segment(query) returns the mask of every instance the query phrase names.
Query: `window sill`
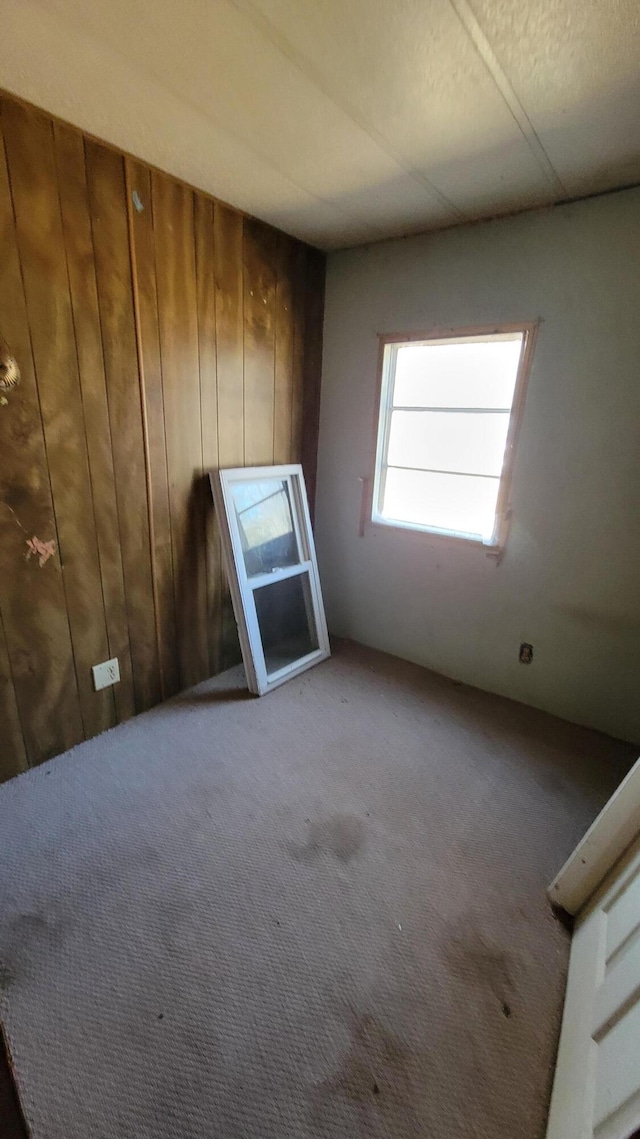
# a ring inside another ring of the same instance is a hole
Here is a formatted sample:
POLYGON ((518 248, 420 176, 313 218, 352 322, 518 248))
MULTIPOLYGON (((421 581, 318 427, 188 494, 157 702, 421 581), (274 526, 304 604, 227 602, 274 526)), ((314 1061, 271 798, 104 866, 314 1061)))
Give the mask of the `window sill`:
POLYGON ((370 519, 369 526, 387 531, 396 530, 416 536, 418 540, 424 539, 433 540, 438 544, 444 542, 449 544, 482 550, 490 557, 500 560, 504 552, 504 546, 497 543, 486 543, 480 537, 426 527, 411 523, 374 516, 370 519))

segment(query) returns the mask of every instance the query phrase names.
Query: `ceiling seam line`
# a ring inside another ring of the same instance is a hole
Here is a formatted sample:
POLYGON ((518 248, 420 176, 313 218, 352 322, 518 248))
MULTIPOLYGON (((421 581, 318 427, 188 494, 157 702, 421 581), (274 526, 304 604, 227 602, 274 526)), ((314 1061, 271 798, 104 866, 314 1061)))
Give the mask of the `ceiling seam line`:
MULTIPOLYGON (((235 145, 239 145, 251 155, 256 157, 281 179, 313 201, 323 204, 339 216, 353 224, 357 224, 361 221, 359 217, 343 208, 333 200, 325 197, 304 186, 288 174, 284 173, 269 157, 251 143, 237 137, 207 110, 203 109, 194 99, 185 96, 181 90, 173 87, 163 76, 163 81, 173 97, 193 111, 207 123, 211 124, 235 145)), ((132 68, 132 63, 126 54, 109 42, 108 50, 124 62, 127 67, 132 68)), ((142 69, 157 85, 161 81, 153 69, 147 66, 142 69)), ((74 28, 84 38, 91 38, 91 32, 86 30, 85 26, 76 24, 74 28)), ((275 228, 281 228, 281 223, 264 223, 270 224, 275 228)), ((139 156, 131 155, 146 164, 146 159, 139 156)), ((374 233, 368 240, 377 240, 374 233)))
POLYGON ((468 0, 449 0, 459 20, 495 84, 538 164, 549 182, 565 196, 568 192, 553 164, 513 86, 501 65, 468 0))
MULTIPOLYGON (((321 203, 349 222, 356 223, 359 219, 345 210, 334 201, 316 193, 312 190, 298 182, 295 178, 281 170, 279 166, 251 143, 233 134, 214 116, 204 109, 194 100, 190 98, 185 98, 184 94, 167 84, 172 94, 189 108, 193 110, 207 122, 211 124, 235 145, 239 145, 251 155, 256 157, 281 179, 313 201, 321 203)), ((159 81, 155 73, 150 71, 155 82, 159 81)))
POLYGON ((248 0, 227 0, 230 4, 245 15, 300 72, 310 82, 335 106, 369 136, 378 147, 414 180, 427 189, 440 204, 453 213, 462 221, 471 220, 471 217, 454 204, 430 179, 391 148, 385 138, 348 104, 338 100, 329 92, 315 68, 306 58, 293 47, 285 36, 248 0))

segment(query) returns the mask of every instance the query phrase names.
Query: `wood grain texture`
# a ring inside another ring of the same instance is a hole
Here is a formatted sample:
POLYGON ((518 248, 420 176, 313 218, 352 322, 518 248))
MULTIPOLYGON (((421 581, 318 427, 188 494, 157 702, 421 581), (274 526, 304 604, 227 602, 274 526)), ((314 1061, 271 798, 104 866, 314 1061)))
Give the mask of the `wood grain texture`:
POLYGON ((273 461, 277 464, 286 464, 292 462, 292 418, 294 394, 294 342, 295 242, 283 234, 278 236, 276 259, 275 341, 274 409, 273 426, 273 461))
POLYGON ((123 159, 112 151, 87 139, 85 146, 95 260, 115 476, 136 708, 139 712, 158 702, 161 692, 153 597, 152 568, 145 458, 132 286, 123 159))
POLYGON ((108 658, 109 652, 88 459, 87 443, 57 181, 52 124, 45 116, 10 102, 3 105, 3 130, 10 169, 16 228, 58 534, 64 584, 84 732, 93 736, 116 722, 112 691, 94 691, 90 665, 108 658))
POLYGON ((174 591, 177 625, 177 644, 180 684, 184 689, 209 675, 209 657, 207 643, 207 615, 202 440, 193 192, 171 178, 154 172, 152 176, 152 189, 159 319, 174 573, 174 591))
POLYGON ((242 259, 243 237, 243 218, 230 208, 216 203, 214 217, 214 262, 216 305, 216 345, 219 422, 219 463, 222 468, 244 464, 244 366, 243 343, 243 272, 242 259))
POLYGON ((85 426, 108 644, 108 657, 118 657, 122 681, 112 690, 117 721, 121 721, 134 714, 135 706, 122 557, 120 545, 115 482, 101 332, 82 135, 72 128, 56 123, 54 129, 58 182, 85 426))
POLYGON ((312 521, 314 517, 320 411, 322 360, 322 345, 324 310, 326 258, 319 251, 308 248, 305 252, 306 263, 304 295, 305 299, 304 332, 304 348, 301 445, 301 460, 303 465, 312 521))
MULTIPOLYGON (((276 294, 278 235, 271 227, 251 219, 244 219, 243 232, 243 323, 244 345, 244 466, 271 465, 274 461, 275 369, 276 294)), ((229 626, 230 647, 232 654, 235 648, 234 637, 237 633, 229 626)))
POLYGON ((306 301, 305 297, 307 260, 305 247, 297 244, 293 256, 293 348, 292 381, 291 440, 291 462, 300 462, 302 457, 302 436, 304 397, 305 331, 306 301))
POLYGON ((142 163, 126 158, 127 205, 132 243, 132 266, 137 327, 140 372, 145 400, 156 593, 156 614, 162 694, 164 698, 179 692, 180 686, 177 652, 177 633, 174 591, 174 574, 164 409, 164 399, 159 330, 154 227, 150 171, 142 163))
POLYGON ((26 754, 30 764, 42 761, 84 738, 61 567, 57 552, 40 568, 38 558, 28 558, 27 541, 35 536, 46 542, 58 543, 44 439, 16 237, 16 231, 3 143, 0 149, 0 247, 3 251, 0 278, 0 326, 20 365, 22 379, 0 410, 0 605, 17 706, 21 716, 26 754))
MULTIPOLYGON (((202 195, 196 193, 194 221, 195 230, 200 388, 200 403, 203 467, 205 472, 219 466, 216 331, 215 265, 214 256, 214 203, 202 195)), ((205 475, 203 490, 207 603, 207 627, 210 671, 214 674, 221 670, 221 633, 223 573, 220 537, 217 526, 208 479, 205 475)))
POLYGON ((9 146, 0 139, 0 330, 18 359, 23 381, 0 407, 0 713, 3 735, 1 780, 241 659, 206 471, 221 466, 296 461, 308 450, 307 472, 314 470, 322 299, 318 296, 324 259, 309 248, 11 98, 0 93, 0 122, 9 146), (94 693, 89 667, 117 655, 122 679, 117 687, 94 693), (31 539, 52 544, 46 561, 30 554, 31 539))
POLYGON ((0 723, 2 727, 2 746, 0 746, 0 782, 27 769, 28 765, 26 749, 14 685, 1 610, 0 612, 0 723))
MULTIPOLYGON (((219 431, 218 436, 219 464, 221 468, 243 465, 245 424, 244 393, 243 264, 243 219, 231 209, 216 203, 214 214, 214 261, 216 316, 216 345, 219 431)), ((229 668, 241 659, 240 647, 228 583, 223 579, 221 594, 221 668, 229 668)))
POLYGON ((275 366, 275 319, 277 234, 269 226, 245 218, 243 242, 244 336, 244 461, 247 466, 273 464, 275 366))

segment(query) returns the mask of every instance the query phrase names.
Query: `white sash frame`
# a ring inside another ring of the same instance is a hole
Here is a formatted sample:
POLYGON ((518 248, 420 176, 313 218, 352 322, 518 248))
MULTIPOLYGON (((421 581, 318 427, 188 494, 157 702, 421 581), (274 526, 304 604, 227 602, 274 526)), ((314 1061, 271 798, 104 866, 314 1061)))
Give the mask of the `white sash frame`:
POLYGON ((330 649, 303 472, 300 464, 224 469, 209 473, 221 537, 223 556, 227 573, 249 690, 256 695, 262 695, 328 657, 330 649), (296 541, 300 560, 294 565, 278 568, 267 574, 248 576, 233 497, 233 487, 239 483, 269 480, 287 482, 296 541), (257 589, 293 577, 306 575, 309 584, 310 608, 309 619, 313 621, 318 647, 296 660, 269 674, 267 668, 254 595, 257 589))

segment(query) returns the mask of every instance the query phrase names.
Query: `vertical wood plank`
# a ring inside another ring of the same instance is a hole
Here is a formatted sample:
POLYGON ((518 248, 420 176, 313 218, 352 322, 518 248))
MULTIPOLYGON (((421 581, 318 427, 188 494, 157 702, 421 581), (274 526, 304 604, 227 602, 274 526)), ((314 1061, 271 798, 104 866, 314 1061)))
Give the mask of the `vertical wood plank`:
POLYGON ((314 517, 320 411, 322 363, 322 350, 326 257, 318 250, 306 248, 304 362, 304 383, 302 417, 301 454, 312 522, 314 517))
POLYGON ((295 242, 282 233, 278 236, 276 264, 275 345, 274 424, 273 461, 277 464, 285 464, 293 461, 291 448, 294 372, 294 296, 295 242))
POLYGON ((152 172, 152 187, 159 321, 169 479, 178 654, 181 686, 190 686, 210 674, 206 627, 207 615, 206 574, 204 551, 204 489, 200 395, 193 192, 167 176, 152 172))
POLYGON ((73 656, 60 563, 57 553, 40 568, 37 557, 26 561, 27 540, 35 536, 44 542, 58 542, 23 289, 4 146, 0 135, 0 247, 2 251, 2 270, 0 274, 0 327, 18 361, 23 379, 0 410, 0 603, 16 698, 23 727, 26 753, 30 763, 39 762, 81 741, 83 733, 73 656))
POLYGON ((2 733, 2 743, 0 747, 0 781, 13 777, 28 768, 26 750, 16 697, 2 617, 0 612, 0 722, 2 733))
POLYGON ((118 722, 128 718, 135 710, 132 668, 116 498, 115 481, 94 262, 83 141, 81 133, 60 123, 54 123, 54 137, 60 199, 83 408, 108 641, 108 657, 118 657, 121 681, 112 690, 118 722))
POLYGON ((230 208, 216 203, 214 211, 214 254, 216 297, 216 341, 219 423, 219 464, 223 468, 242 465, 244 461, 244 389, 242 268, 243 218, 230 208))
POLYGON ((245 438, 244 461, 249 466, 273 463, 274 421, 275 339, 275 311, 276 281, 275 276, 276 234, 269 226, 245 218, 243 244, 244 329, 244 394, 245 438))
POLYGON ((132 286, 123 158, 108 148, 87 139, 85 149, 96 273, 114 464, 119 525, 136 703, 136 710, 141 711, 157 703, 161 694, 154 606, 148 500, 132 286))
POLYGON ((141 163, 127 157, 125 163, 127 178, 127 205, 131 230, 134 289, 140 362, 146 411, 150 474, 158 635, 162 689, 164 699, 180 689, 178 665, 173 555, 172 547, 162 371, 161 367, 152 198, 150 170, 141 163), (133 193, 137 195, 140 208, 134 204, 133 193))
MULTIPOLYGON (((243 347, 243 278, 242 261, 243 239, 243 221, 241 216, 228 207, 215 202, 214 213, 214 254, 216 321, 216 349, 218 388, 219 452, 219 464, 221 468, 244 465, 244 370, 243 347)), ((221 608, 221 667, 227 669, 242 658, 228 584, 225 578, 222 585, 221 608)))
POLYGON ((305 296, 306 280, 306 248, 297 242, 294 252, 293 262, 293 346, 292 381, 291 446, 291 462, 300 462, 302 453, 302 430, 304 387, 305 343, 305 320, 306 300, 305 296))
POLYGON ((10 101, 3 105, 3 128, 7 153, 28 316, 64 576, 65 591, 85 735, 94 735, 115 723, 113 692, 109 690, 94 691, 90 666, 108 658, 109 652, 80 386, 55 164, 52 124, 44 115, 10 101))
MULTIPOLYGON (((218 419, 215 290, 214 263, 214 203, 203 195, 195 194, 195 227, 200 388, 203 466, 205 471, 218 468, 218 419)), ((221 543, 213 508, 208 477, 203 486, 205 521, 205 551, 207 582, 207 623, 210 670, 215 674, 221 670, 221 618, 222 584, 221 543)))

